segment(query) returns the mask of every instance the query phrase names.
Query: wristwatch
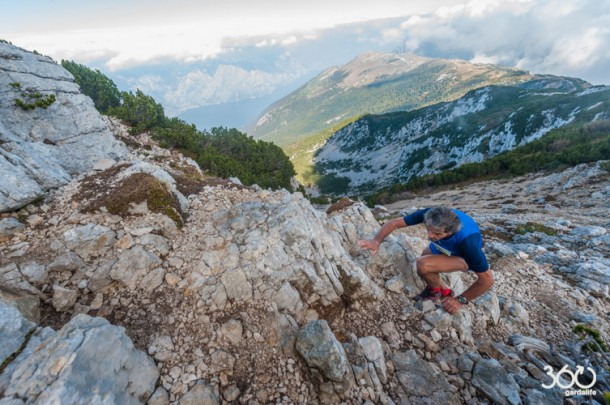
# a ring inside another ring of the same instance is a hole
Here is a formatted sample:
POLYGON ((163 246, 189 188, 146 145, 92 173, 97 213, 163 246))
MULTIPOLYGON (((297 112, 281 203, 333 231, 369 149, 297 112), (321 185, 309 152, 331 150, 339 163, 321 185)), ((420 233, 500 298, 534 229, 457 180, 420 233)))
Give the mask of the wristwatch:
POLYGON ((459 303, 463 305, 467 305, 469 302, 467 298, 462 295, 461 295, 457 298, 459 302, 459 303))

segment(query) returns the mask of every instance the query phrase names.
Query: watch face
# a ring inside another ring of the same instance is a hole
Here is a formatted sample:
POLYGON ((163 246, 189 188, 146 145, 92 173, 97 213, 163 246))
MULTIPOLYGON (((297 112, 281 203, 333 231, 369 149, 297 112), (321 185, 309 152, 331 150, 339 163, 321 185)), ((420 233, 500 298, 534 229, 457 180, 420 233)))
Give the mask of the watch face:
POLYGON ((458 300, 461 304, 467 304, 468 302, 468 301, 465 297, 461 296, 460 297, 459 295, 458 300))

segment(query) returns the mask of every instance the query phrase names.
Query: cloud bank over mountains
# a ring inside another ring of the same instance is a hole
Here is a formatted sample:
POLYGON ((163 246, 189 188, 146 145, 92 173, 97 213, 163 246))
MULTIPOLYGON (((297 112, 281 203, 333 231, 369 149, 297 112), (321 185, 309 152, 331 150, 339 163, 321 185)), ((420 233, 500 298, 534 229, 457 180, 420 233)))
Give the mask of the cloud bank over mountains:
POLYGON ((595 84, 610 84, 610 2, 580 1, 524 0, 492 1, 476 0, 457 6, 441 8, 431 14, 411 16, 399 26, 405 39, 405 50, 427 56, 445 57, 450 56, 463 58, 473 62, 492 63, 522 68, 534 72, 580 77, 595 84))
POLYGON ((114 5, 114 14, 98 6, 79 5, 80 9, 66 0, 60 0, 54 5, 69 3, 74 10, 88 15, 75 22, 59 15, 56 28, 49 22, 58 11, 41 2, 39 6, 47 13, 47 19, 29 21, 38 26, 17 30, 16 26, 26 26, 17 17, 1 21, 0 37, 28 49, 33 49, 58 59, 68 59, 100 69, 125 89, 140 88, 162 103, 171 116, 197 107, 256 98, 293 89, 327 67, 346 63, 360 53, 370 50, 389 52, 411 52, 422 56, 465 59, 473 62, 492 63, 518 67, 532 72, 580 77, 595 84, 610 84, 610 3, 591 0, 432 0, 428 2, 381 0, 377 2, 339 1, 330 3, 319 0, 289 3, 270 0, 255 3, 236 0, 213 6, 209 1, 196 2, 177 0, 171 9, 162 7, 162 2, 135 0, 114 5))

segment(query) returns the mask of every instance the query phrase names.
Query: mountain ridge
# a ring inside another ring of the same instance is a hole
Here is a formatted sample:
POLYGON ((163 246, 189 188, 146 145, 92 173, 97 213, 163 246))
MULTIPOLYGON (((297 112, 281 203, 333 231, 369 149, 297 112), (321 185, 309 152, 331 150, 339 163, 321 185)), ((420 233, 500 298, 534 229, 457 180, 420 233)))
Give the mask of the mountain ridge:
POLYGON ((457 167, 465 163, 478 162, 540 138, 553 129, 577 122, 583 123, 610 119, 610 86, 593 86, 581 80, 549 76, 515 86, 490 86, 471 91, 456 101, 441 103, 413 111, 365 116, 337 131, 317 151, 313 160, 314 170, 320 174, 347 178, 351 181, 350 191, 369 192, 398 183, 404 183, 413 177, 437 172, 449 167, 457 167))
POLYGON ((496 65, 474 64, 457 59, 450 60, 426 58, 410 54, 390 54, 378 52, 368 52, 360 55, 344 65, 329 68, 287 96, 279 100, 264 111, 248 131, 252 136, 274 142, 283 147, 296 142, 337 122, 354 116, 415 109, 442 101, 448 101, 458 98, 470 90, 489 84, 504 84, 517 83, 529 80, 535 76, 523 70, 496 65))

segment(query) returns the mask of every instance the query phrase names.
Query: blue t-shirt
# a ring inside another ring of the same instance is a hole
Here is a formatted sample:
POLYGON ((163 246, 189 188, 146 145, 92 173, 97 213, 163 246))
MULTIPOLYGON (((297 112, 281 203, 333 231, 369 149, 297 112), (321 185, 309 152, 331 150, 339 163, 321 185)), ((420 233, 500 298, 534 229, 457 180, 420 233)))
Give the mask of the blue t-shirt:
MULTIPOLYGON (((448 237, 435 242, 431 242, 430 247, 431 251, 436 254, 445 254, 449 256, 458 256, 463 258, 466 262, 471 270, 478 272, 485 272, 490 268, 485 255, 482 250, 482 236, 479 228, 475 221, 468 215, 458 210, 453 209, 462 224, 460 230, 448 237)), ((423 223, 425 213, 430 209, 428 208, 413 213, 404 217, 405 223, 410 226, 423 223)))

